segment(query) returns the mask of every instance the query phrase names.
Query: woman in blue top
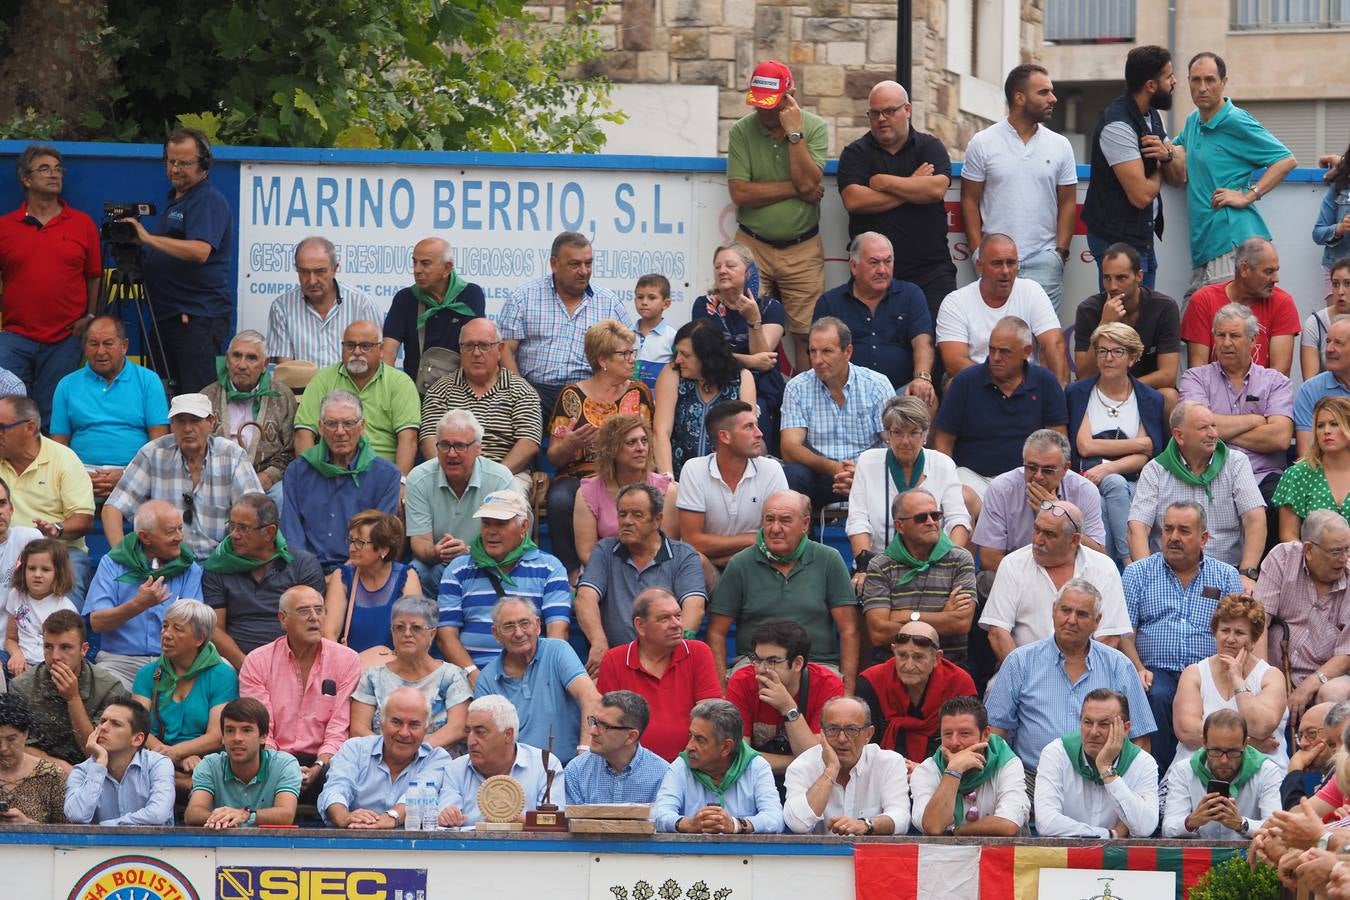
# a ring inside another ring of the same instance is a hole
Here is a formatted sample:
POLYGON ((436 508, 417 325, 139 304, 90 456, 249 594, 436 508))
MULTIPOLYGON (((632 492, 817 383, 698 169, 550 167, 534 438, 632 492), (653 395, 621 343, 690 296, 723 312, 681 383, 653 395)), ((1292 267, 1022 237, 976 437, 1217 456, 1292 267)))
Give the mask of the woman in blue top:
POLYGON ((677 331, 674 342, 674 358, 658 377, 655 393, 654 429, 655 433, 654 457, 657 470, 677 478, 686 460, 712 452, 712 443, 706 434, 705 421, 709 409, 719 402, 738 399, 754 404, 756 396, 754 381, 749 372, 742 367, 719 329, 709 321, 700 319, 688 322, 677 331))
MULTIPOLYGON (((402 596, 423 594, 417 573, 396 559, 404 543, 404 525, 398 517, 370 508, 353 516, 348 525, 349 560, 329 576, 327 584, 326 609, 323 637, 343 644, 360 654, 378 647, 389 657, 390 617, 393 603, 402 596)), ((383 661, 363 656, 363 665, 383 661)))
POLYGON ((735 242, 719 245, 714 254, 714 285, 707 295, 697 299, 692 308, 692 319, 710 318, 719 326, 739 362, 753 374, 760 424, 770 454, 776 454, 779 430, 780 408, 786 381, 779 364, 780 347, 786 326, 786 312, 778 300, 761 294, 758 272, 753 255, 746 246, 735 242))
POLYGON ((1319 210, 1319 215, 1312 232, 1313 241, 1324 246, 1322 264, 1329 277, 1331 266, 1336 260, 1350 256, 1350 242, 1344 238, 1350 230, 1350 146, 1327 178, 1329 183, 1319 210))
POLYGON ((190 789, 193 770, 202 758, 221 749, 220 711, 226 703, 238 697, 237 675, 233 667, 222 659, 210 638, 216 626, 216 611, 199 600, 183 598, 173 602, 165 612, 161 635, 162 656, 140 669, 133 683, 133 697, 149 711, 151 730, 144 746, 171 758, 175 767, 175 783, 180 792, 190 789))
POLYGON ((1130 374, 1130 368, 1142 355, 1143 343, 1135 329, 1119 321, 1101 325, 1092 332, 1090 347, 1096 358, 1099 374, 1089 379, 1072 383, 1066 390, 1069 419, 1069 436, 1074 468, 1099 488, 1108 554, 1121 563, 1129 563, 1128 514, 1138 475, 1150 459, 1162 452, 1167 439, 1163 420, 1164 404, 1161 394, 1130 374))

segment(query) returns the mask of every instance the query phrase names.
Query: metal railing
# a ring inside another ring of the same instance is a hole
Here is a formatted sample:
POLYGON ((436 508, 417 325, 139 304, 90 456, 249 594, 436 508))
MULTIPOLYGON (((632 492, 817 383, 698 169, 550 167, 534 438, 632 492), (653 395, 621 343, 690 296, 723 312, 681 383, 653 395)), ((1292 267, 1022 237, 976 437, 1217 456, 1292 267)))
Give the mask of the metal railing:
POLYGON ((1350 0, 1232 0, 1231 25, 1233 31, 1258 30, 1337 28, 1350 29, 1350 0))
MULTIPOLYGON (((1136 31, 1136 0, 1046 0, 1044 20, 1044 38, 1047 42, 1068 43, 1128 42, 1134 40, 1136 31)), ((1331 0, 1337 2, 1350 4, 1350 0, 1331 0)))

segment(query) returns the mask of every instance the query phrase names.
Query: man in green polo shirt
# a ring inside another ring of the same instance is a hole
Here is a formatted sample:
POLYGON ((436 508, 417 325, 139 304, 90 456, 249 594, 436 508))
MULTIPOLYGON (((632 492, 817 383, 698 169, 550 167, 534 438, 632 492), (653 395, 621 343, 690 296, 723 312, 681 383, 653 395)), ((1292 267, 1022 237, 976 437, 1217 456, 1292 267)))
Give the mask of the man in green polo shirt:
POLYGON ((381 357, 382 338, 379 324, 366 320, 357 320, 343 332, 341 362, 320 369, 306 387, 296 412, 294 438, 297 457, 317 442, 320 409, 323 398, 336 389, 351 391, 362 401, 365 421, 365 432, 375 453, 396 464, 404 477, 412 470, 416 457, 418 432, 421 422, 421 400, 412 379, 401 370, 384 364, 381 357))
POLYGON ((839 669, 847 693, 852 694, 857 672, 860 643, 855 596, 847 569, 838 551, 808 539, 811 505, 806 495, 793 491, 781 491, 770 495, 763 504, 762 527, 753 545, 733 555, 713 595, 707 639, 724 684, 727 672, 726 639, 730 624, 736 623, 737 657, 747 657, 754 648, 751 639, 758 626, 772 619, 789 619, 801 625, 811 638, 810 659, 839 669))
POLYGON ((193 772, 192 790, 184 816, 185 825, 201 825, 211 829, 263 826, 287 826, 293 824, 302 780, 298 761, 289 753, 267 749, 264 745, 270 723, 269 713, 261 702, 252 698, 238 698, 226 704, 220 713, 224 750, 205 757, 193 772))

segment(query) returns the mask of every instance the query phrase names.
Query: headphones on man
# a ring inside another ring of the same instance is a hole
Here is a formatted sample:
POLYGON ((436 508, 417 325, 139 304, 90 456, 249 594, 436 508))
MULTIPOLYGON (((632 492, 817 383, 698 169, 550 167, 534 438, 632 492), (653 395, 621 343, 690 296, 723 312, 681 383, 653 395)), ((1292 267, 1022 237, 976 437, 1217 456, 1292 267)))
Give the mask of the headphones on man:
POLYGON ((213 159, 211 146, 205 134, 201 130, 193 128, 182 128, 173 130, 163 145, 164 154, 167 158, 167 150, 170 143, 179 142, 190 139, 195 143, 198 151, 198 163, 203 171, 209 171, 213 159))

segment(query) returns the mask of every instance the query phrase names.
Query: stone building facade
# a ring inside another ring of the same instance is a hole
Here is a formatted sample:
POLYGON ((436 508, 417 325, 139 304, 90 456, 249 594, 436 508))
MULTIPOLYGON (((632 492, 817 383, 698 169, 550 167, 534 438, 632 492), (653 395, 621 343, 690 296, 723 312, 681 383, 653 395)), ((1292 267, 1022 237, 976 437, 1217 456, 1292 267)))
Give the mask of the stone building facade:
MULTIPOLYGON (((748 111, 743 100, 753 66, 762 59, 778 58, 792 67, 801 105, 823 117, 829 127, 831 158, 867 129, 866 101, 871 85, 894 76, 897 56, 897 4, 854 0, 618 0, 605 14, 602 33, 607 50, 601 69, 616 83, 717 85, 719 98, 717 146, 725 153, 729 126, 748 111)), ((1005 113, 1001 84, 1008 68, 1033 60, 1041 45, 1042 0, 913 0, 913 101, 915 128, 938 135, 957 158, 974 132, 1005 113)), ((569 0, 534 0, 527 9, 541 18, 562 22, 569 0)))

